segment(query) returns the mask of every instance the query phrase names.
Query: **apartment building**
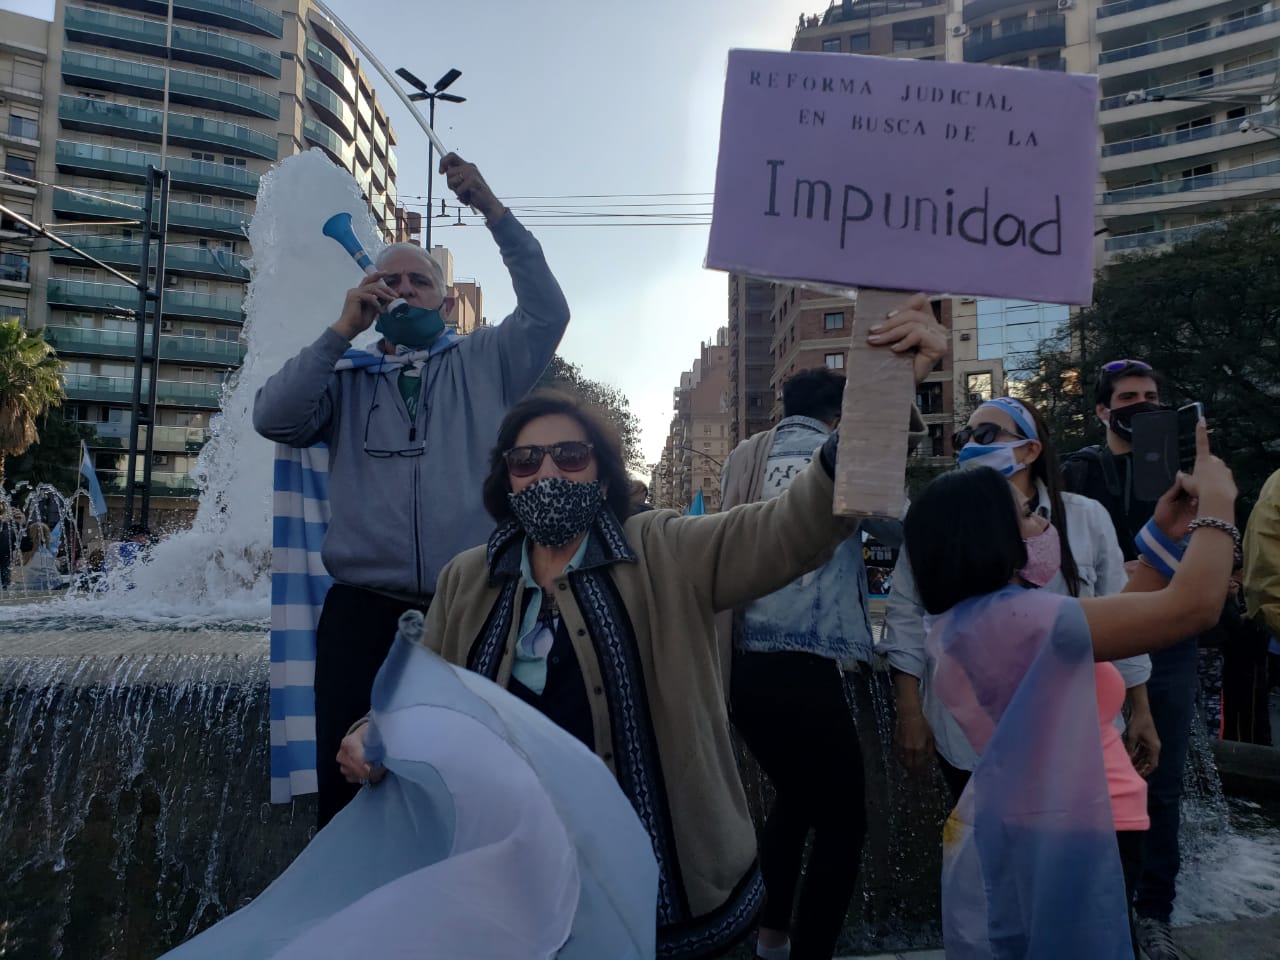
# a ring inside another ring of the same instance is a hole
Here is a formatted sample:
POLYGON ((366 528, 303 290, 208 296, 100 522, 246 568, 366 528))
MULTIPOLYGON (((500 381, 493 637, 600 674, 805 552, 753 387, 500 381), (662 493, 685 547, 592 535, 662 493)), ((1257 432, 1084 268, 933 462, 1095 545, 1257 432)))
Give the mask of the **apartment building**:
MULTIPOLYGON (((249 278, 247 233, 260 177, 279 159, 315 146, 353 175, 386 239, 406 239, 420 227, 420 216, 397 207, 395 133, 352 43, 311 4, 238 0, 173 0, 170 26, 167 0, 74 3, 58 0, 52 24, 0 12, 4 39, 0 69, 20 91, 10 105, 10 127, 30 136, 4 141, 6 171, 27 177, 0 185, 6 196, 21 191, 35 216, 91 255, 130 275, 139 269, 142 197, 148 164, 168 171, 170 187, 151 496, 159 512, 192 510, 195 487, 189 473, 220 403, 222 385, 243 358, 241 305, 249 278), (43 27, 43 80, 36 91, 29 75, 39 59, 33 40, 43 27)), ((124 491, 134 360, 136 291, 68 250, 57 249, 31 258, 26 323, 43 327, 65 363, 66 417, 94 425, 96 436, 89 446, 107 497, 124 491)))
POLYGON ((1225 215, 1274 202, 1280 187, 1280 137, 1276 108, 1280 62, 1280 12, 1267 3, 1232 0, 1225 2, 1126 0, 1097 6, 1095 20, 1096 71, 1101 81, 1100 123, 1102 188, 1097 211, 1104 232, 1100 262, 1130 250, 1152 250, 1213 226, 1225 215))

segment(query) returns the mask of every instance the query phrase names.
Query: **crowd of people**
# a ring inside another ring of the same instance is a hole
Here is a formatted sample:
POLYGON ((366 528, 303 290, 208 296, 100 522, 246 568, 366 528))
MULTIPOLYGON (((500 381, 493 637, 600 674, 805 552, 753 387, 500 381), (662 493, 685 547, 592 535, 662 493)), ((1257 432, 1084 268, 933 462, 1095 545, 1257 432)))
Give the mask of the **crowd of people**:
POLYGON ((70 589, 92 591, 102 588, 110 571, 127 568, 139 561, 145 561, 155 540, 145 527, 134 524, 121 539, 81 541, 68 519, 37 504, 30 517, 22 510, 9 504, 0 504, 0 590, 26 594, 70 589))
MULTIPOLYGON (((766 960, 832 958, 846 917, 867 832, 862 751, 847 689, 884 663, 893 671, 900 759, 911 770, 941 769, 956 808, 937 838, 944 851, 942 927, 948 957, 1110 957, 1174 957, 1168 926, 1178 867, 1177 810, 1193 692, 1188 672, 1198 635, 1217 626, 1240 555, 1233 478, 1199 426, 1196 465, 1154 503, 1132 496, 1131 416, 1160 403, 1160 377, 1141 360, 1116 360, 1099 370, 1097 408, 1107 442, 1060 460, 1043 417, 1025 401, 997 397, 979 406, 955 437, 960 467, 930 483, 902 518, 860 521, 831 513, 839 440, 844 377, 826 369, 799 372, 783 386, 784 419, 734 449, 723 470, 722 512, 701 517, 648 508, 626 473, 616 432, 574 397, 530 390, 567 329, 569 310, 538 243, 497 198, 474 166, 451 154, 440 162, 451 189, 483 215, 510 272, 518 306, 503 323, 457 338, 442 322, 451 307, 439 267, 420 247, 392 244, 342 305, 338 319, 259 390, 253 420, 264 437, 295 447, 328 446, 330 516, 323 561, 333 578, 316 634, 314 695, 321 837, 356 827, 358 792, 384 790, 390 758, 379 725, 377 688, 393 684, 404 660, 389 654, 398 632, 469 675, 484 677, 593 754, 608 771, 652 846, 652 951, 666 958, 716 957, 754 932, 754 952, 766 960), (902 550, 891 583, 885 638, 875 643, 862 534, 902 550), (751 820, 733 746, 739 736, 771 781, 776 798, 758 832, 751 820), (342 362, 353 338, 373 325, 383 336, 356 361, 342 362), (398 296, 412 308, 393 323, 380 309, 398 296)), ((1272 478, 1245 551, 1244 597, 1275 633, 1280 600, 1280 482, 1272 478)), ((918 382, 945 356, 949 340, 925 296, 916 294, 870 325, 869 348, 910 354, 918 382)), ((493 929, 522 914, 521 903, 494 903, 493 929)), ((563 952, 590 939, 590 918, 577 917, 563 952)), ((918 410, 900 411, 913 442, 926 435, 918 410)), ((481 957, 486 927, 472 931, 481 957)))

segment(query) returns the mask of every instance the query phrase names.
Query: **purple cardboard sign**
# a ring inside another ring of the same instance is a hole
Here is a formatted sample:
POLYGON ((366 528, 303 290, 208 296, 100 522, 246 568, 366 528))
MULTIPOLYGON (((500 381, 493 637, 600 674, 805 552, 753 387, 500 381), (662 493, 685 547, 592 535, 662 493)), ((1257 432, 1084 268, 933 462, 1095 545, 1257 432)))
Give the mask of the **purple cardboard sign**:
POLYGON ((837 54, 734 50, 729 55, 713 213, 706 267, 760 276, 902 290, 1004 297, 1063 304, 1088 304, 1091 298, 1097 153, 1096 113, 1098 93, 1096 77, 1047 71, 837 54))

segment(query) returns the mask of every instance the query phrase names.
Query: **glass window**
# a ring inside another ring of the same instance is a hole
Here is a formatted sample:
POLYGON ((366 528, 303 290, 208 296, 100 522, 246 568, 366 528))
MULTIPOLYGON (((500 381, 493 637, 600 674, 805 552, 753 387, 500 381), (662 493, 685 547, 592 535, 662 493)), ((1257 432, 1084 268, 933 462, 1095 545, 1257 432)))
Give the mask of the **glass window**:
POLYGON ((9 153, 5 157, 5 172, 27 177, 34 177, 35 169, 35 158, 9 153))
POLYGON ((843 312, 829 312, 824 314, 824 330, 833 330, 842 329, 844 325, 844 316, 843 312))
POLYGON ((822 50, 825 52, 841 52, 841 43, 840 38, 829 38, 822 41, 822 50))
POLYGON ((845 364, 845 357, 843 353, 829 353, 824 356, 825 365, 828 369, 839 370, 844 368, 845 364))
POLYGON ((978 373, 971 373, 966 376, 966 392, 970 405, 976 406, 987 401, 992 398, 993 385, 991 372, 982 372, 978 373))
POLYGON ((925 415, 943 413, 943 383, 922 383, 917 387, 916 404, 920 412, 925 415))
POLYGON ((866 51, 870 49, 870 33, 858 33, 850 35, 849 40, 849 52, 855 52, 866 51))
POLYGON ((932 17, 894 23, 892 27, 892 33, 893 51, 898 52, 934 46, 934 19, 932 17))

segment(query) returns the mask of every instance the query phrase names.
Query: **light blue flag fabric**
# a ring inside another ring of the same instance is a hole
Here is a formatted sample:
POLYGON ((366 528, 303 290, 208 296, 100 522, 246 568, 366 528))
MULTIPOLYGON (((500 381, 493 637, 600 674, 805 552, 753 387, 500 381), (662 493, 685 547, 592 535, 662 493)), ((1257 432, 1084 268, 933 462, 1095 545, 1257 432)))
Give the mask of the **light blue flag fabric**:
POLYGON ((686 515, 705 515, 705 504, 703 492, 700 488, 695 494, 690 505, 686 511, 686 515))
POLYGON ((106 515, 107 509, 102 491, 89 455, 86 441, 82 439, 82 454, 79 471, 85 477, 90 499, 90 513, 95 519, 106 515))
MULTIPOLYGON (((329 450, 323 442, 305 448, 276 444, 273 468, 273 505, 270 656, 271 775, 270 794, 272 803, 288 803, 293 797, 317 791, 314 698, 315 633, 326 594, 332 582, 320 555, 331 514, 328 495, 329 450)), ((349 349, 335 365, 335 371, 359 370, 378 375, 389 368, 413 364, 458 346, 462 338, 448 330, 428 350, 396 355, 384 354, 377 343, 366 349, 349 349)))
POLYGON ((1102 753, 1092 643, 1083 611, 1074 599, 1011 586, 997 593, 964 601, 931 622, 927 646, 935 662, 933 685, 981 758, 944 830, 943 935, 947 960, 1133 960, 1124 885, 1102 753))
POLYGON ((390 771, 380 784, 366 787, 313 840, 289 868, 255 901, 165 956, 165 960, 279 960, 409 956, 447 960, 532 960, 543 957, 565 960, 645 960, 654 956, 658 873, 649 837, 606 765, 575 738, 486 678, 449 664, 407 639, 421 633, 421 614, 414 611, 402 618, 402 630, 375 682, 367 754, 390 771))

